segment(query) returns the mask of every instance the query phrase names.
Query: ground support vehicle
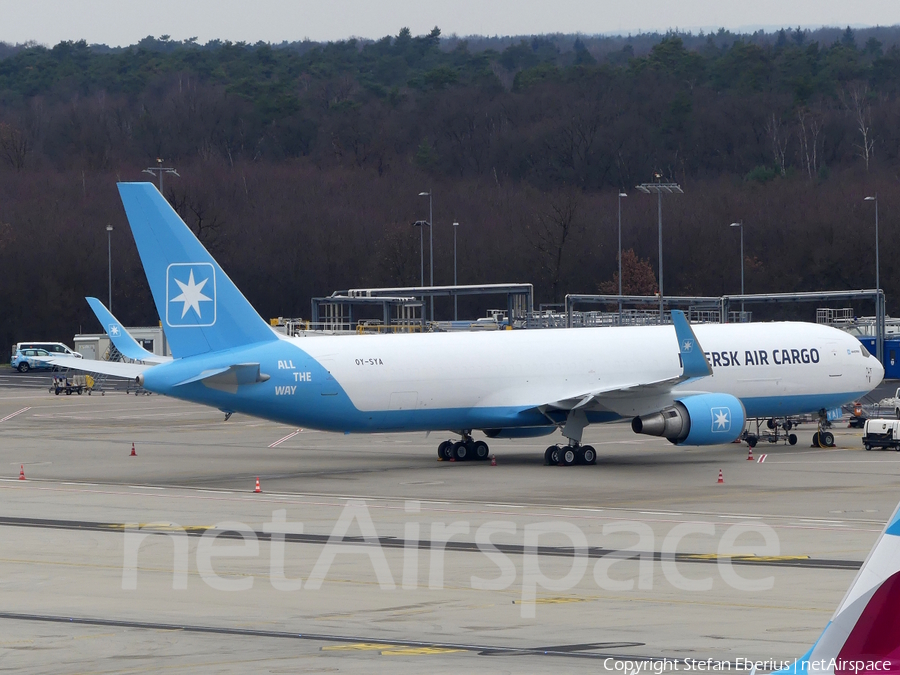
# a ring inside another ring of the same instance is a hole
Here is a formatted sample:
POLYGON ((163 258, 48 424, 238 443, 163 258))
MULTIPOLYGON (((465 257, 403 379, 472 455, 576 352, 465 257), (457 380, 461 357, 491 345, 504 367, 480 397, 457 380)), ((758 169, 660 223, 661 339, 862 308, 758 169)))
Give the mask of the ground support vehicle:
POLYGON ((73 393, 80 395, 84 392, 91 394, 94 386, 94 378, 89 375, 54 375, 52 384, 48 390, 56 395, 63 393, 70 395, 73 393))
POLYGON ((790 431, 799 425, 800 421, 795 418, 786 418, 782 420, 771 418, 766 420, 760 419, 748 420, 748 426, 739 439, 746 441, 749 447, 753 448, 761 441, 772 443, 784 443, 794 446, 797 442, 797 436, 790 431), (755 432, 751 431, 751 427, 755 424, 755 432), (762 426, 765 421, 765 427, 762 426))
POLYGON ((862 442, 865 450, 869 451, 876 448, 889 449, 900 451, 900 420, 892 419, 870 419, 866 421, 862 442))

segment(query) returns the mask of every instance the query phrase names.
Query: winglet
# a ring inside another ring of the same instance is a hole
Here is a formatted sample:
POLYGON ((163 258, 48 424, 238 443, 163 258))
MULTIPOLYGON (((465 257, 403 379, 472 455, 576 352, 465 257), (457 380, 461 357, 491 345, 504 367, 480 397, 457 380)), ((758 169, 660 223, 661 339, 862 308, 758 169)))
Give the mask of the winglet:
POLYGON ((712 375, 712 371, 707 361, 703 350, 683 312, 679 310, 672 310, 671 314, 677 337, 683 368, 682 378, 693 378, 704 377, 712 375))

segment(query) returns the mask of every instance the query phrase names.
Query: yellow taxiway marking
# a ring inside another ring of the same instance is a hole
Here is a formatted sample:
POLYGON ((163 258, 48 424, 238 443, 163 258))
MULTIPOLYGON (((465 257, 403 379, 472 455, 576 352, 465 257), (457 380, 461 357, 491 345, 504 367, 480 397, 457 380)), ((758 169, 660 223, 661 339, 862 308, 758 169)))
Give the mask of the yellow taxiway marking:
POLYGON ((411 646, 393 645, 378 643, 353 643, 349 644, 326 646, 321 648, 322 651, 378 651, 381 655, 392 656, 404 656, 425 655, 442 654, 460 652, 464 652, 467 650, 451 648, 423 646, 411 646))
POLYGON ((787 556, 765 556, 747 555, 693 554, 682 554, 678 557, 682 559, 705 560, 715 560, 720 559, 750 562, 775 562, 788 561, 809 560, 809 555, 787 556))
POLYGON ((215 529, 215 526, 179 526, 168 523, 130 523, 128 524, 101 524, 100 526, 106 528, 119 531, 127 529, 137 529, 146 530, 167 531, 204 532, 211 529, 215 529))
MULTIPOLYGON (((545 598, 536 598, 533 602, 536 604, 560 604, 582 602, 588 601, 588 598, 564 597, 547 597, 545 598)), ((521 601, 514 601, 513 604, 521 604, 521 601)))

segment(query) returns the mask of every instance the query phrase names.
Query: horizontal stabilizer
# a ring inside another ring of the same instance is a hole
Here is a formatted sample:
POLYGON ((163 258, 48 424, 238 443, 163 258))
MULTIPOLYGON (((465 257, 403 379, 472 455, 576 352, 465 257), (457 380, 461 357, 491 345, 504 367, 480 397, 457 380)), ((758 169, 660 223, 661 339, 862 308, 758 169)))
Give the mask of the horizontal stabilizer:
POLYGON ((128 379, 133 379, 150 368, 153 364, 145 364, 114 362, 79 358, 67 356, 45 358, 37 357, 42 361, 61 368, 66 368, 83 372, 120 377, 128 379))
POLYGON ((229 393, 237 393, 239 386, 248 385, 269 381, 270 376, 260 372, 260 363, 232 364, 231 366, 206 370, 195 376, 178 383, 174 387, 182 386, 198 382, 202 382, 204 386, 229 393))

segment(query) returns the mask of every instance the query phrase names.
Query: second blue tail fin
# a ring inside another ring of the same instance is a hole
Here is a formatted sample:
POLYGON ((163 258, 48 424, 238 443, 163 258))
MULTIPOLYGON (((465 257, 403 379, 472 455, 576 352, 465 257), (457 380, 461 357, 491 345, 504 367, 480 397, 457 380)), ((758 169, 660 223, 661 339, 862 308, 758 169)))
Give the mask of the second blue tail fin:
POLYGON ((93 297, 86 297, 87 301, 115 347, 121 354, 130 359, 147 363, 161 363, 172 359, 168 357, 156 355, 142 347, 128 332, 124 327, 98 299, 93 297))
POLYGON ((278 339, 275 333, 254 309, 152 183, 119 183, 118 187, 159 315, 173 355, 180 358, 278 339))

